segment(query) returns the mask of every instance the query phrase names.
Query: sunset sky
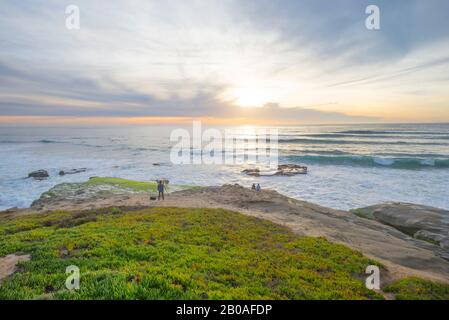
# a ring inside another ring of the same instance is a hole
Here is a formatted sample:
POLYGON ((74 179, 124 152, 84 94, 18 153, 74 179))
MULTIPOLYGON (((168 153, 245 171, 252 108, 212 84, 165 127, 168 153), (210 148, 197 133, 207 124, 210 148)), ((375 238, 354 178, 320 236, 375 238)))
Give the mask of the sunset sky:
POLYGON ((449 122, 449 0, 376 1, 345 0, 329 1, 263 1, 224 1, 72 0, 68 1, 1 0, 0 7, 0 123, 145 123, 176 122, 194 118, 223 123, 271 123, 276 124, 382 122, 449 122), (365 29, 366 8, 369 4, 379 5, 381 29, 377 31, 365 29), (81 30, 67 30, 65 8, 71 3, 80 7, 81 30))

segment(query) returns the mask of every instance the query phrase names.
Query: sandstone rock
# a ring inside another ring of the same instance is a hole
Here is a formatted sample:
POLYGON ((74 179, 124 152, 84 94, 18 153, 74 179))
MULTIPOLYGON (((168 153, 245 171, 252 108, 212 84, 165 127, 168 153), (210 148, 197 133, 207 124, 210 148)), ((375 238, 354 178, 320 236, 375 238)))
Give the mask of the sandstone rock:
POLYGON ((28 176, 29 178, 33 178, 37 180, 40 180, 48 178, 49 176, 48 172, 45 170, 39 170, 29 173, 28 176))
POLYGON ((414 238, 430 242, 439 245, 445 238, 443 235, 427 231, 428 230, 418 230, 413 236, 414 238))
POLYGON ((448 251, 449 253, 449 239, 445 239, 441 241, 440 242, 440 247, 448 251))
POLYGON ((376 220, 384 224, 389 225, 404 233, 417 239, 423 240, 441 246, 442 248, 449 249, 449 211, 432 207, 407 203, 390 202, 381 204, 358 209, 352 211, 360 216, 370 219, 376 220))

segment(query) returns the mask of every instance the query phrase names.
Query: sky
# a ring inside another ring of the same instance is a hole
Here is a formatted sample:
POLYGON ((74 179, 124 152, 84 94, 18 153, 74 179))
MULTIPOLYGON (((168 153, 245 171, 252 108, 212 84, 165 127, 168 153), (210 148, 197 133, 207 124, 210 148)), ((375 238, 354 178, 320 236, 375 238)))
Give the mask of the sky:
POLYGON ((445 0, 333 0, 244 0, 196 0, 122 0, 44 0, 1 0, 0 8, 0 124, 31 123, 167 123, 201 119, 214 123, 290 124, 396 122, 449 122, 449 1, 445 0), (377 5, 380 10, 380 30, 368 30, 365 26, 367 5, 377 5), (76 5, 80 11, 80 29, 67 29, 67 5, 76 5))

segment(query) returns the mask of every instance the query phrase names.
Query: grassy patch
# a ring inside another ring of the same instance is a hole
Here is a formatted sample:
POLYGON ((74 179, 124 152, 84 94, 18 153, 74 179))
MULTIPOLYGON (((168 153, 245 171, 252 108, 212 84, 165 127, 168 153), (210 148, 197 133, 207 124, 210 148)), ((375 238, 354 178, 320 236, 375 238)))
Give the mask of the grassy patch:
POLYGON ((103 185, 107 184, 116 186, 120 188, 127 189, 137 192, 157 192, 157 182, 144 182, 138 181, 119 178, 103 177, 93 177, 83 184, 87 186, 103 185))
POLYGON ((366 266, 375 263, 359 253, 341 245, 333 244, 322 238, 298 237, 287 229, 267 221, 224 210, 216 209, 151 208, 137 211, 122 212, 116 209, 79 213, 60 212, 52 214, 37 214, 11 219, 0 220, 0 257, 11 253, 20 252, 31 254, 33 260, 19 264, 21 270, 2 282, 0 289, 0 299, 23 299, 44 298, 67 299, 302 299, 379 299, 379 295, 365 288, 363 279, 366 266), (77 265, 81 273, 81 288, 77 291, 65 290, 66 266, 77 265))
MULTIPOLYGON (((55 186, 46 192, 43 193, 39 199, 33 202, 32 206, 41 206, 53 201, 59 201, 89 199, 99 197, 107 197, 111 195, 138 193, 145 193, 153 195, 157 194, 157 182, 147 182, 137 181, 119 178, 107 177, 94 177, 85 182, 79 183, 63 183, 55 186)), ((166 192, 173 192, 197 187, 185 185, 170 185, 166 187, 166 192)))
MULTIPOLYGON (((110 185, 120 189, 125 189, 129 190, 133 192, 144 192, 157 193, 157 182, 145 182, 125 179, 121 178, 107 177, 93 177, 86 182, 81 185, 86 187, 93 186, 110 185)), ((185 185, 166 185, 166 191, 170 192, 188 189, 197 189, 202 187, 197 186, 185 185)))
POLYGON ((401 300, 449 300, 449 285, 447 284, 438 283, 413 277, 409 277, 395 282, 384 288, 384 292, 389 292, 395 294, 396 299, 401 300))

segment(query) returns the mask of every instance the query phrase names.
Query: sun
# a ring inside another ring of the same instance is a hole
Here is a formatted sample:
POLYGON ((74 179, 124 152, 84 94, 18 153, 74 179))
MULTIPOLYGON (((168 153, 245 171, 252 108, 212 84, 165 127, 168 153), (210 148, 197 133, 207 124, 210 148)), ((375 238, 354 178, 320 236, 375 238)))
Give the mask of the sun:
POLYGON ((267 91, 262 88, 252 87, 240 87, 232 89, 229 93, 229 96, 236 101, 236 104, 241 107, 260 107, 269 101, 269 95, 267 91))

